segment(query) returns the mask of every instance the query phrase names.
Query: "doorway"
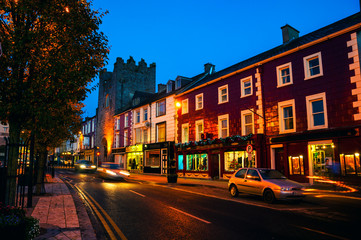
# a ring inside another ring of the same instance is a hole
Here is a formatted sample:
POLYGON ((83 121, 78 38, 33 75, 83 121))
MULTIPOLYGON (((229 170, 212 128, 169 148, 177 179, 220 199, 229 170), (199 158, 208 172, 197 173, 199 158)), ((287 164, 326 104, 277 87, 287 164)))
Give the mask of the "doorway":
POLYGON ((220 155, 218 154, 211 154, 210 157, 210 177, 213 179, 219 179, 220 177, 220 155))

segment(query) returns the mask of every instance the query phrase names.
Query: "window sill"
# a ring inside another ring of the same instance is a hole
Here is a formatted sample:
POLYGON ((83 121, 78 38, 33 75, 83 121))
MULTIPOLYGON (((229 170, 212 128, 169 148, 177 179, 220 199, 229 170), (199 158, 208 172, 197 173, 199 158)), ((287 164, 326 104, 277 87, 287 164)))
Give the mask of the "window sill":
POLYGON ((293 82, 289 82, 291 83, 281 84, 283 85, 277 85, 277 88, 285 87, 291 85, 293 85, 293 82))
POLYGON ((304 80, 308 80, 312 79, 323 76, 323 74, 319 74, 317 75, 312 76, 308 77, 305 77, 304 80))

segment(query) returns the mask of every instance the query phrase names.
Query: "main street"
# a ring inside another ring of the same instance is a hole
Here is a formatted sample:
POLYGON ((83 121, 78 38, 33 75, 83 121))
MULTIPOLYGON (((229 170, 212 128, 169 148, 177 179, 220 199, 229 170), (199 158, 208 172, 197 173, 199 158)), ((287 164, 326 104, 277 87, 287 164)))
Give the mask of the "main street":
POLYGON ((132 176, 128 179, 123 181, 113 181, 100 179, 97 174, 89 173, 77 173, 70 169, 58 169, 57 174, 82 194, 91 208, 89 212, 97 216, 98 221, 93 221, 100 237, 110 233, 119 239, 243 239, 359 239, 359 224, 361 204, 360 195, 351 194, 347 196, 327 193, 308 195, 306 199, 300 203, 288 202, 279 202, 275 204, 265 204, 261 198, 240 194, 239 198, 231 198, 226 188, 222 188, 195 184, 168 184, 164 182, 147 181, 132 176))

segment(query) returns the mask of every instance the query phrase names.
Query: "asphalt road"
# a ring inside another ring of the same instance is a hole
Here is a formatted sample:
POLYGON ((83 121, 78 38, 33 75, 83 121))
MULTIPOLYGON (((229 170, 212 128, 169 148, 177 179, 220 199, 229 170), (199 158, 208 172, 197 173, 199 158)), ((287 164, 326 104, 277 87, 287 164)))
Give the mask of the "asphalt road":
MULTIPOLYGON (((92 199, 100 205, 114 222, 116 226, 127 239, 360 239, 359 234, 361 206, 361 198, 355 197, 348 198, 331 195, 310 195, 302 203, 286 202, 271 204, 266 204, 259 198, 241 194, 235 199, 230 197, 226 189, 217 189, 209 187, 171 185, 142 182, 133 180, 119 182, 100 179, 96 174, 88 173, 76 173, 71 170, 57 170, 59 174, 70 183, 78 187, 91 196, 92 199)), ((99 238, 105 235, 106 231, 102 230, 100 226, 96 226, 99 238)), ((115 234, 120 240, 119 234, 115 234)))

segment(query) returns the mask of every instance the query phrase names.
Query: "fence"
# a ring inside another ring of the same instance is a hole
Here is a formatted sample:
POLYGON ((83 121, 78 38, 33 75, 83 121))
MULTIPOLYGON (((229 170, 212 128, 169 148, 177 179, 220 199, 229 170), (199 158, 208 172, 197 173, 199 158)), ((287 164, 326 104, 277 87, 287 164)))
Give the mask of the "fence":
POLYGON ((5 152, 5 158, 1 161, 0 168, 0 201, 7 205, 14 202, 12 205, 23 208, 24 208, 26 203, 28 207, 32 207, 32 203, 33 187, 36 180, 37 171, 35 171, 36 167, 36 160, 34 154, 33 148, 33 144, 29 139, 18 142, 14 142, 9 138, 5 138, 6 142, 5 148, 3 148, 5 152), (9 167, 10 155, 11 150, 17 152, 18 154, 17 162, 15 162, 16 168, 16 175, 10 175, 9 167), (15 189, 15 196, 13 196, 14 187, 15 189), (15 201, 11 199, 15 197, 15 201))

